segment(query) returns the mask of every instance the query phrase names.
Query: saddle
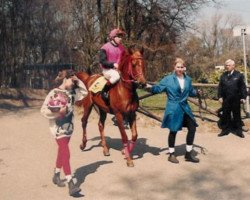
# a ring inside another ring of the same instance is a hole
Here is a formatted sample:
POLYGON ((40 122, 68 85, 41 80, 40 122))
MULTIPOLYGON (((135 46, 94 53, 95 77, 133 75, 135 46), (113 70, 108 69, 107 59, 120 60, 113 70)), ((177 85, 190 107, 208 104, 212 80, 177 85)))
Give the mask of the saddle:
POLYGON ((92 93, 96 93, 101 92, 107 82, 107 81, 104 76, 102 76, 100 77, 94 81, 94 83, 89 87, 89 91, 94 92, 92 93))

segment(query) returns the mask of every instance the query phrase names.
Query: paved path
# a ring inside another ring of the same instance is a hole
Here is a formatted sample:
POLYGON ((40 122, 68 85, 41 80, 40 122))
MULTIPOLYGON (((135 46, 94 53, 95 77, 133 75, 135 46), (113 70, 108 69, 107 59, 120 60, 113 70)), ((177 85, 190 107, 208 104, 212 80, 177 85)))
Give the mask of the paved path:
MULTIPOLYGON (((120 152, 121 146, 120 135, 117 127, 112 126, 110 118, 106 128, 107 141, 110 146, 111 157, 104 157, 99 142, 99 135, 95 116, 91 116, 88 128, 88 140, 87 151, 81 152, 79 148, 81 137, 80 117, 76 115, 75 122, 76 129, 70 144, 71 152, 71 164, 77 180, 82 190, 81 195, 78 199, 93 200, 193 200, 250 200, 250 135, 246 133, 246 138, 242 139, 232 134, 222 138, 217 137, 218 129, 209 122, 200 122, 195 142, 195 148, 201 161, 199 164, 185 162, 183 156, 185 152, 185 130, 177 135, 177 153, 181 164, 177 165, 167 162, 167 130, 160 128, 158 124, 154 125, 149 119, 141 118, 138 123, 139 138, 134 153, 135 168, 128 168, 120 152), (201 154, 199 146, 206 148, 206 155, 201 154)), ((59 188, 52 184, 51 180, 56 152, 56 145, 48 130, 48 121, 41 116, 38 109, 26 109, 16 112, 1 112, 0 123, 0 131, 1 135, 0 146, 0 200, 54 200, 75 199, 69 196, 67 188, 59 188)))

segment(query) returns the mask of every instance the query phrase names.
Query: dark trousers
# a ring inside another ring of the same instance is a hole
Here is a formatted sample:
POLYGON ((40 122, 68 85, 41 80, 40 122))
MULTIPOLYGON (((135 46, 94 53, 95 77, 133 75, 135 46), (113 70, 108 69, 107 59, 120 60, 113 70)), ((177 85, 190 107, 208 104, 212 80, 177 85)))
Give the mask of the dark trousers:
MULTIPOLYGON (((189 145, 193 145, 196 129, 196 126, 193 120, 186 114, 184 114, 183 125, 185 127, 187 127, 188 131, 186 139, 186 144, 189 145)), ((175 145, 176 136, 177 132, 171 131, 170 131, 168 139, 168 143, 169 147, 173 148, 175 145)))
POLYGON ((240 129, 242 128, 241 115, 240 100, 238 99, 234 99, 236 100, 228 102, 225 100, 223 101, 222 110, 221 122, 221 126, 222 130, 231 129, 240 129))

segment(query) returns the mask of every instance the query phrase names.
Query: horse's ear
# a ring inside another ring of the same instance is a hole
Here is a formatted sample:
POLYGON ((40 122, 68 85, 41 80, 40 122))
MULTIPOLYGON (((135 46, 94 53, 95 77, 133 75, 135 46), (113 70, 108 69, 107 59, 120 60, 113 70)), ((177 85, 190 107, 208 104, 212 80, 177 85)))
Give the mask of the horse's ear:
POLYGON ((133 53, 137 50, 139 50, 137 45, 135 44, 131 44, 128 48, 128 52, 130 55, 135 54, 133 53))
POLYGON ((141 48, 140 52, 142 56, 144 53, 144 47, 141 47, 141 48))
POLYGON ((133 54, 133 50, 131 46, 129 47, 128 48, 128 52, 131 56, 133 54))

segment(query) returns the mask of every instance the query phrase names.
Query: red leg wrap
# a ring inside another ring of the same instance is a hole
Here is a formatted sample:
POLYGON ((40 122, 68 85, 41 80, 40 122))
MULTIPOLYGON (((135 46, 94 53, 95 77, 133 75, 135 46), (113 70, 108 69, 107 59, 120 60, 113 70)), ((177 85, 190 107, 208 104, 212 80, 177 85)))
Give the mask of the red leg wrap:
POLYGON ((135 146, 135 141, 131 141, 133 140, 129 141, 129 152, 131 153, 135 146))
POLYGON ((129 146, 128 148, 128 143, 123 143, 124 147, 124 153, 126 158, 130 157, 129 146))

